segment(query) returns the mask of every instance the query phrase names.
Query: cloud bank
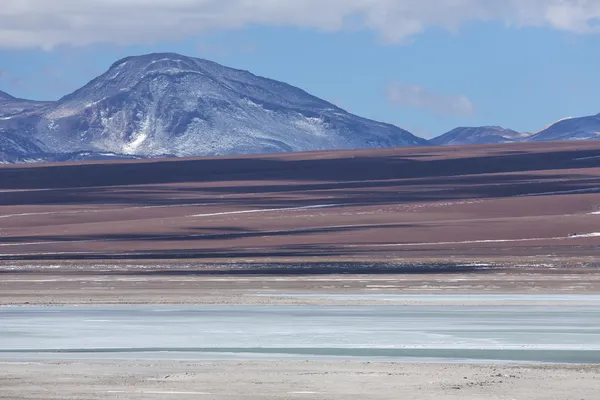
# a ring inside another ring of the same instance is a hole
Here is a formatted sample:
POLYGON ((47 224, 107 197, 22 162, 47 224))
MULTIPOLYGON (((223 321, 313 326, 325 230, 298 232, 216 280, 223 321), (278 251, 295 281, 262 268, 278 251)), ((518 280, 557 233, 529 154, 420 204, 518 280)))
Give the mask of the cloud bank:
POLYGON ((447 116, 466 117, 475 115, 475 107, 469 98, 463 95, 449 95, 433 92, 421 86, 396 82, 389 85, 387 92, 388 101, 393 105, 426 111, 441 116, 447 116))
POLYGON ((468 21, 494 21, 517 27, 546 27, 581 34, 600 34, 600 0, 2 0, 0 10, 0 48, 51 48, 59 44, 84 45, 96 43, 130 44, 149 43, 187 37, 211 30, 232 29, 254 25, 269 26, 289 26, 330 31, 355 30, 369 30, 377 32, 383 40, 390 42, 403 42, 431 27, 455 30, 468 21))

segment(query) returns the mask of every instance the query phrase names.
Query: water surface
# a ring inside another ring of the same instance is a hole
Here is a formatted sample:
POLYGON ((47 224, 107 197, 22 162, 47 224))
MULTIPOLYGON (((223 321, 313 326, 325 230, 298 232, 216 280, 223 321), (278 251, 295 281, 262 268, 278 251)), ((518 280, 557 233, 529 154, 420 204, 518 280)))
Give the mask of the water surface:
MULTIPOLYGON (((534 296, 530 296, 526 305, 465 305, 311 306, 136 306, 0 307, 0 353, 5 357, 57 354, 83 354, 90 356, 101 354, 166 354, 204 357, 208 354, 246 357, 253 354, 257 357, 284 355, 302 357, 312 356, 490 360, 600 363, 600 307, 581 304, 583 299, 578 299, 576 306, 562 300, 560 307, 548 301, 547 296, 536 306, 534 296)), ((435 299, 434 295, 416 297, 435 299)))

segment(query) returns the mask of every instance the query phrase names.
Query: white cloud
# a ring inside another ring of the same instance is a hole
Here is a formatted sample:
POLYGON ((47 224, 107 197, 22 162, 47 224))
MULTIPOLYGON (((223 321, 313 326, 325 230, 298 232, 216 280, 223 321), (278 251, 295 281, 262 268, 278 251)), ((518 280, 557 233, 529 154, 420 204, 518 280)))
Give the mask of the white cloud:
POLYGON ((513 26, 548 27, 576 33, 600 33, 600 0, 1 0, 0 13, 0 47, 11 48, 38 47, 50 48, 60 44, 83 45, 94 43, 116 43, 120 44, 147 43, 195 35, 207 30, 239 28, 250 25, 291 26, 331 31, 354 29, 367 29, 375 31, 386 41, 402 42, 434 26, 454 31, 467 21, 498 21, 513 26))
POLYGON ((460 117, 471 116, 475 114, 475 107, 469 98, 463 95, 451 95, 436 93, 431 91, 421 86, 396 82, 388 85, 387 96, 388 100, 394 105, 427 111, 437 115, 446 116, 458 116, 460 117))

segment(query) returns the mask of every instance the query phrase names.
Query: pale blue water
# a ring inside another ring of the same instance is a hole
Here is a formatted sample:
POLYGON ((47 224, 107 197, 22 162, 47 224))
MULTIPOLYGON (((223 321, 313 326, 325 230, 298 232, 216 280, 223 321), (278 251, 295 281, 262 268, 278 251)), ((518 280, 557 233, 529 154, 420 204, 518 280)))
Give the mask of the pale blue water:
POLYGON ((600 363, 600 307, 590 305, 548 304, 543 305, 516 305, 494 306, 489 305, 353 306, 344 307, 332 306, 201 306, 19 307, 0 307, 0 357, 39 356, 58 353, 92 356, 103 354, 141 356, 160 353, 162 358, 171 356, 200 357, 217 354, 231 358, 252 358, 294 356, 299 358, 318 356, 406 358, 491 360, 588 363, 600 363))

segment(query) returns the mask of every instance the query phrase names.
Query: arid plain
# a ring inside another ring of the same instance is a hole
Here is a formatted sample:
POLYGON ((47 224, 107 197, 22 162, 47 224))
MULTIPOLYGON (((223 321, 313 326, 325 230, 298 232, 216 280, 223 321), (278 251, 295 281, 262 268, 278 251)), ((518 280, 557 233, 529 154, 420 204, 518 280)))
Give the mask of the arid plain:
POLYGON ((594 142, 431 148, 410 148, 369 151, 322 152, 267 156, 53 165, 4 166, 0 168, 0 257, 4 260, 50 261, 55 260, 195 260, 199 262, 367 261, 498 260, 593 260, 597 250, 598 217, 593 214, 600 211, 600 145, 594 142))
MULTIPOLYGON (((100 163, 0 166, 0 305, 22 306, 138 304, 269 306, 279 305, 354 306, 389 304, 384 298, 364 295, 447 294, 600 294, 600 142, 568 142, 562 143, 392 149, 100 163), (342 297, 296 297, 283 294, 361 295, 354 300, 342 297)), ((162 398, 166 395, 201 395, 206 398, 238 398, 265 376, 271 380, 246 398, 396 398, 397 394, 414 398, 471 399, 487 398, 592 399, 597 386, 597 366, 461 366, 449 373, 444 365, 344 362, 306 364, 302 361, 280 361, 275 372, 271 364, 252 361, 189 362, 177 361, 85 361, 51 360, 31 365, 13 360, 2 363, 0 398, 81 398, 162 398), (47 368, 59 367, 68 377, 58 391, 44 389, 47 368), (214 395, 226 382, 235 382, 228 394, 214 395), (130 383, 113 374, 127 367, 130 383), (101 394, 93 376, 105 376, 101 394), (377 375, 386 377, 375 387, 368 382, 377 375), (295 389, 282 393, 288 382, 295 382, 295 389), (136 392, 140 386, 151 387, 146 395, 136 392), (201 377, 208 385, 200 385, 189 377, 201 377), (27 385, 33 380, 41 385, 35 391, 27 385), (230 380, 240 369, 245 375, 230 380), (303 377, 313 373, 309 384, 303 377), (173 380, 173 368, 180 374, 173 380)), ((501 296, 493 304, 503 306, 501 296)))

